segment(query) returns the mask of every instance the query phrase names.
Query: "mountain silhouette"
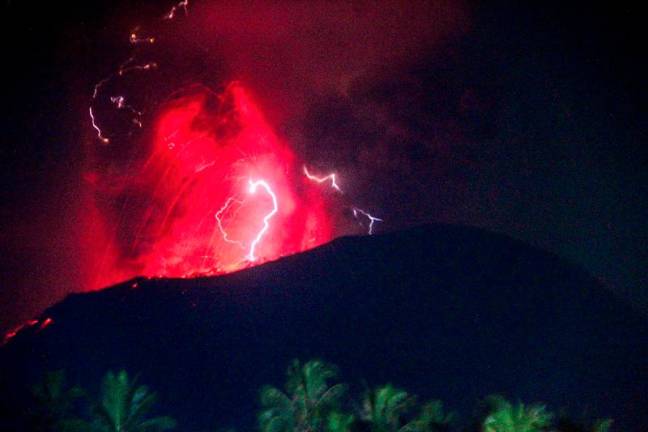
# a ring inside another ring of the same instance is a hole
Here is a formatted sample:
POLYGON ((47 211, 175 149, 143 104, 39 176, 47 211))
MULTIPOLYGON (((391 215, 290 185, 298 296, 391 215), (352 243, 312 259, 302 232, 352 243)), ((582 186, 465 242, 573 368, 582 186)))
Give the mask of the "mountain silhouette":
POLYGON ((374 236, 340 238, 316 249, 225 276, 193 279, 135 279, 101 291, 71 295, 45 312, 0 349, 0 366, 4 377, 0 397, 7 427, 20 428, 27 388, 47 371, 65 368, 70 381, 95 391, 105 371, 123 369, 141 374, 139 379, 159 394, 159 411, 177 418, 181 430, 254 429, 259 390, 264 384, 283 385, 285 369, 292 358, 320 358, 340 366, 343 382, 375 384, 391 383, 425 398, 438 398, 467 417, 477 400, 493 392, 526 402, 543 401, 553 410, 615 418, 616 430, 640 430, 648 425, 648 319, 617 299, 587 273, 553 255, 507 237, 473 228, 447 225, 429 225, 409 230, 374 236))

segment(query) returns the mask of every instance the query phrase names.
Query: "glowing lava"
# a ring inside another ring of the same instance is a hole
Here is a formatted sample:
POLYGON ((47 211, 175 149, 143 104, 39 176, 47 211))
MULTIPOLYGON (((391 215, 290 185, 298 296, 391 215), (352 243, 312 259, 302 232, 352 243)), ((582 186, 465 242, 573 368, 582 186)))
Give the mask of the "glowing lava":
MULTIPOLYGON (((108 171, 99 167, 110 165, 101 160, 96 160, 94 191, 96 201, 112 204, 97 210, 106 230, 106 249, 97 272, 105 277, 92 283, 97 288, 135 275, 176 277, 224 273, 311 248, 332 239, 332 226, 328 210, 318 186, 303 176, 301 165, 287 145, 274 133, 248 92, 239 83, 233 83, 217 94, 201 87, 188 90, 168 103, 158 116, 151 144, 139 162, 130 162, 130 172, 108 171)), ((111 153, 110 158, 115 159, 119 156, 111 153)))

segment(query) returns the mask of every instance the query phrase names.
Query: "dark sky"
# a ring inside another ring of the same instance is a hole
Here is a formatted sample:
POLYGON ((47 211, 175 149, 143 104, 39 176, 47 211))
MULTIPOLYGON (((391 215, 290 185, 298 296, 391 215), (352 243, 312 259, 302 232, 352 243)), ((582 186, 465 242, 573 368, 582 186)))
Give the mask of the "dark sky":
MULTIPOLYGON (((392 230, 426 222, 450 222, 477 226, 511 235, 552 252, 587 269, 619 296, 648 312, 646 200, 648 181, 646 139, 646 74, 641 15, 631 3, 597 6, 592 2, 544 2, 538 7, 511 2, 424 2, 403 6, 387 1, 376 7, 367 2, 313 3, 271 2, 230 4, 197 0, 190 4, 189 17, 168 34, 166 49, 157 60, 176 66, 162 73, 161 92, 194 82, 216 87, 230 77, 245 78, 259 95, 268 116, 305 161, 341 173, 355 202, 373 209, 386 220, 382 230, 392 230)), ((111 72, 130 53, 122 35, 169 10, 158 2, 3 2, 4 94, 0 176, 0 330, 8 327, 77 289, 87 270, 80 227, 83 223, 82 173, 92 132, 86 115, 93 84, 111 72)))

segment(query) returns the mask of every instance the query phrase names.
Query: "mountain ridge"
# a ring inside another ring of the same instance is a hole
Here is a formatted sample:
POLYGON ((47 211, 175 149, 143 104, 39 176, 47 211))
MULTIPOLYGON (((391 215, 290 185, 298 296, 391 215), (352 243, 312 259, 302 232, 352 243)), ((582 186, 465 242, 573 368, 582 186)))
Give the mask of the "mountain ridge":
POLYGON ((530 402, 537 400, 578 411, 588 409, 600 416, 613 416, 622 430, 637 430, 648 422, 646 406, 648 321, 617 298, 583 270, 545 252, 508 237, 474 228, 448 225, 429 225, 408 230, 366 237, 346 237, 299 254, 223 276, 191 279, 134 279, 97 292, 73 294, 44 312, 38 323, 18 335, 0 350, 0 366, 14 371, 9 389, 34 380, 45 370, 66 368, 75 382, 94 383, 105 370, 120 368, 142 373, 142 379, 160 394, 161 406, 190 430, 234 426, 250 428, 258 390, 262 384, 280 384, 289 359, 320 357, 339 365, 355 382, 359 376, 374 384, 391 381, 425 397, 438 397, 463 410, 478 398, 497 391, 530 402), (45 318, 52 318, 52 325, 40 329, 45 318))

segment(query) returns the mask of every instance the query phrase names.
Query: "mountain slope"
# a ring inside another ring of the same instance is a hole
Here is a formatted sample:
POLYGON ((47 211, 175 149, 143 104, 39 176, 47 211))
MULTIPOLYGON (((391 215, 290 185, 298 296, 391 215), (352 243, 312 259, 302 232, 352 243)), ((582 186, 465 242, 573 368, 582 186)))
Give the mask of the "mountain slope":
POLYGON ((37 324, 19 334, 0 350, 0 366, 10 374, 1 396, 7 404, 20 402, 18 387, 37 378, 45 370, 65 368, 72 380, 93 388, 106 370, 120 368, 142 373, 141 379, 160 394, 160 409, 177 418, 183 430, 209 430, 232 426, 249 430, 253 425, 258 389, 266 383, 281 384, 289 359, 321 357, 340 366, 348 382, 366 381, 372 385, 391 382, 423 397, 438 397, 467 414, 477 399, 494 392, 531 402, 538 400, 578 413, 585 409, 593 415, 614 417, 621 430, 637 430, 648 424, 646 389, 648 385, 648 322, 616 299, 587 274, 546 253, 505 237, 466 227, 433 225, 402 232, 370 237, 343 238, 311 251, 223 277, 183 280, 134 280, 99 292, 73 295, 43 313, 54 321, 47 328, 37 324))

